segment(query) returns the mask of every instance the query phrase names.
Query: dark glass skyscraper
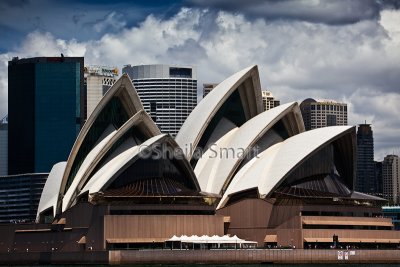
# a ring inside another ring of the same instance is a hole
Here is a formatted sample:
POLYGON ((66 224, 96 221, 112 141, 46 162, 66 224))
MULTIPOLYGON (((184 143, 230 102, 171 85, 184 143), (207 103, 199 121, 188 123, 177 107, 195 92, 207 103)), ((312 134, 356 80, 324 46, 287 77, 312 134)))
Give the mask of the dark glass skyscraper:
POLYGON ((377 183, 375 177, 374 149, 373 136, 373 132, 370 124, 360 124, 357 131, 357 167, 356 186, 356 190, 362 192, 372 194, 378 194, 377 183))
POLYGON ((380 162, 374 161, 375 171, 375 177, 376 191, 376 195, 380 196, 381 198, 383 195, 383 185, 382 168, 382 162, 380 162))
POLYGON ((8 71, 9 134, 8 155, 9 153, 8 168, 9 174, 48 172, 55 163, 67 160, 71 148, 85 118, 85 94, 83 84, 83 73, 84 61, 83 57, 40 57, 36 58, 22 59, 15 58, 9 62, 8 71))

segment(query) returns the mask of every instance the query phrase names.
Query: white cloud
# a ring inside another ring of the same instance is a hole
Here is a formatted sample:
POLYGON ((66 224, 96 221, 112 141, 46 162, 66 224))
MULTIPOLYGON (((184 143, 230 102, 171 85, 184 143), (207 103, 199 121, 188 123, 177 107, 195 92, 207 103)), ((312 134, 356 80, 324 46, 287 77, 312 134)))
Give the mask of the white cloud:
POLYGON ((86 45, 78 42, 73 39, 68 41, 60 39, 56 39, 52 34, 35 31, 29 34, 28 35, 20 48, 16 50, 13 54, 22 57, 32 57, 48 55, 49 56, 58 56, 62 53, 69 56, 83 56, 85 53, 85 49, 86 45))
POLYGON ((400 30, 399 26, 400 24, 400 20, 399 11, 393 10, 384 10, 381 12, 381 16, 380 23, 388 33, 388 34, 391 38, 391 42, 388 44, 392 43, 397 45, 400 44, 400 30))
POLYGON ((380 20, 365 20, 352 24, 336 26, 298 21, 275 20, 267 22, 261 19, 249 20, 244 15, 205 10, 184 8, 178 13, 169 19, 161 19, 151 15, 136 27, 124 29, 116 33, 107 33, 98 40, 84 42, 57 39, 49 33, 34 32, 29 35, 17 50, 0 55, 0 116, 6 112, 5 102, 6 96, 6 61, 13 56, 27 57, 38 56, 56 56, 62 53, 67 56, 85 56, 86 64, 103 64, 121 67, 125 64, 150 64, 154 63, 191 64, 198 66, 199 87, 205 82, 219 82, 237 70, 258 63, 263 87, 270 90, 284 102, 295 100, 302 100, 308 97, 329 98, 349 102, 350 108, 349 121, 353 124, 363 123, 365 119, 373 124, 378 158, 394 149, 400 148, 400 123, 397 118, 400 114, 398 104, 400 100, 399 86, 400 82, 400 37, 397 25, 400 18, 400 11, 382 11, 380 20))

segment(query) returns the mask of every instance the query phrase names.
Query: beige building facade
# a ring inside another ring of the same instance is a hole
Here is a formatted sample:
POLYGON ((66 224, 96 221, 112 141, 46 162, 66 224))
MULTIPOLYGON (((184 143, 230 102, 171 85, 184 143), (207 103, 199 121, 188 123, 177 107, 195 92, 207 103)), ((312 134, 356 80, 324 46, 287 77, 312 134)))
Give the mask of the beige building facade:
POLYGON ((280 105, 280 100, 275 99, 275 98, 271 92, 263 90, 262 93, 262 98, 264 110, 265 111, 278 106, 280 105))
POLYGON ((400 159, 397 155, 387 155, 382 163, 382 170, 383 190, 383 194, 386 199, 395 204, 399 204, 400 202, 400 159))

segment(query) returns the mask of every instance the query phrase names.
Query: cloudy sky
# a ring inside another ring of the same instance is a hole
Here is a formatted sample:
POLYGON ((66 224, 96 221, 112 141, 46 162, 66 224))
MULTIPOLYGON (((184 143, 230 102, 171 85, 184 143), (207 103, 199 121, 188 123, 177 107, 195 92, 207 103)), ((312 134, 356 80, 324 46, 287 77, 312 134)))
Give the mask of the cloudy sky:
POLYGON ((400 1, 370 0, 284 0, 280 1, 264 0, 235 1, 231 0, 134 1, 102 0, 98 1, 84 0, 54 1, 48 0, 0 0, 0 118, 7 114, 7 61, 14 57, 57 56, 61 53, 67 56, 84 56, 86 64, 108 65, 120 67, 126 64, 149 64, 158 63, 195 65, 198 70, 199 87, 205 82, 218 82, 237 71, 251 65, 258 64, 263 88, 269 90, 283 102, 300 101, 308 97, 332 99, 347 102, 349 106, 349 123, 353 125, 366 122, 372 124, 375 140, 375 158, 381 161, 386 154, 400 153, 400 1))

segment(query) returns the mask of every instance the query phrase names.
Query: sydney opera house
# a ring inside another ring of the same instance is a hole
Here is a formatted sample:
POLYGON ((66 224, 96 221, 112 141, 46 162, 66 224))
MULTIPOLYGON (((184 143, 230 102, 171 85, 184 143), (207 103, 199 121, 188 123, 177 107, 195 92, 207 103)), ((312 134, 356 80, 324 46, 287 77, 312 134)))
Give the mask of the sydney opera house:
POLYGON ((392 220, 381 216, 381 206, 386 200, 354 191, 356 156, 355 126, 335 126, 306 131, 297 102, 285 104, 263 112, 260 83, 257 66, 252 66, 234 74, 222 82, 203 99, 188 117, 175 139, 168 135, 162 134, 146 112, 128 76, 124 75, 111 87, 87 120, 75 142, 67 161, 56 164, 49 175, 40 200, 36 223, 0 227, 1 238, 0 251, 23 251, 27 249, 38 251, 77 251, 122 249, 149 246, 160 247, 173 236, 188 235, 236 235, 240 238, 257 242, 259 247, 289 246, 299 248, 330 247, 333 243, 333 235, 337 236, 340 244, 361 247, 390 247, 400 245, 400 233, 393 230, 392 220))

